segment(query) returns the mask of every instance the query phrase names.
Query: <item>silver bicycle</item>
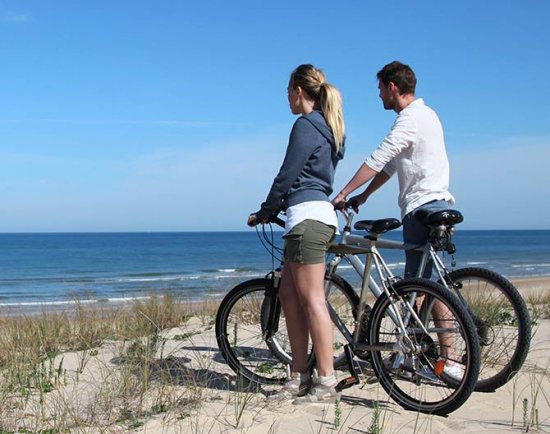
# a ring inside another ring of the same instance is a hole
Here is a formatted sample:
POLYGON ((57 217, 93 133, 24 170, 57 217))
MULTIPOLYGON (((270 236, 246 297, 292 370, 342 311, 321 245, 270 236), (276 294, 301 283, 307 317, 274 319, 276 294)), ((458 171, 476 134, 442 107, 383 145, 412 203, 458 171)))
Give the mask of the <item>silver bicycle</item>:
MULTIPOLYGON (((478 377, 480 358, 479 341, 473 320, 461 301, 446 288, 432 281, 418 278, 401 280, 393 276, 377 249, 375 241, 363 237, 351 238, 350 234, 329 249, 339 257, 355 257, 365 253, 367 266, 363 268, 363 283, 359 296, 338 276, 329 269, 325 281, 327 304, 335 329, 335 364, 347 367, 351 375, 339 383, 338 388, 342 390, 360 382, 359 358, 368 358, 378 380, 389 396, 406 409, 442 415, 454 411, 466 401, 474 389, 478 377), (377 276, 371 273, 371 264, 377 271, 377 276), (374 302, 372 309, 367 307, 372 298, 374 302)), ((291 359, 283 313, 278 298, 280 268, 268 274, 264 279, 255 279, 241 283, 231 290, 222 301, 216 317, 216 336, 221 353, 232 369, 242 378, 261 384, 281 384, 287 376, 291 359)), ((314 367, 314 352, 310 351, 310 363, 314 367)), ((381 228, 380 233, 391 229, 390 225, 381 228)))

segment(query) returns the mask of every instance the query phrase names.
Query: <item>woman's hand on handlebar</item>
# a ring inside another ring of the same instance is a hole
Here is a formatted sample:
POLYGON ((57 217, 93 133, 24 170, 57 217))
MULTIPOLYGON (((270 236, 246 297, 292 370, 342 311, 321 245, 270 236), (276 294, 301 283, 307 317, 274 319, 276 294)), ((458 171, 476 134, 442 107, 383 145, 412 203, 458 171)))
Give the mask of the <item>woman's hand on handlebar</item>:
POLYGON ((250 214, 247 221, 247 225, 251 227, 254 227, 260 223, 257 219, 256 214, 250 214))
POLYGON ((253 213, 254 214, 250 214, 247 221, 247 225, 251 227, 254 227, 260 224, 274 223, 275 224, 283 228, 285 227, 285 221, 278 217, 278 212, 271 216, 266 220, 262 221, 258 220, 257 215, 253 213))

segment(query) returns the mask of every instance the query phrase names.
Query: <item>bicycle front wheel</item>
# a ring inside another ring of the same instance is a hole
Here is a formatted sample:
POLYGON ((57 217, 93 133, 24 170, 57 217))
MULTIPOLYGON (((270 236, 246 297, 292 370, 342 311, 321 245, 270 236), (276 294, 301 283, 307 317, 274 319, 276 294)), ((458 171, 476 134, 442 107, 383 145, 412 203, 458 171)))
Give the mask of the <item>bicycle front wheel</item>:
POLYGON ((369 344, 377 348, 371 352, 373 368, 383 388, 404 409, 440 415, 445 415, 459 408, 473 392, 479 371, 480 359, 479 342, 472 319, 459 299, 444 287, 432 281, 414 278, 400 281, 393 285, 396 296, 390 299, 384 295, 379 297, 373 308, 369 325, 369 344), (398 325, 401 319, 403 326, 398 325))
POLYGON ((531 323, 529 314, 526 304, 514 285, 502 276, 490 270, 479 268, 462 268, 448 273, 449 285, 466 304, 473 318, 480 338, 481 354, 481 366, 476 391, 491 392, 505 384, 519 371, 525 360, 529 350, 531 334, 531 323))
POLYGON ((224 358, 232 369, 239 375, 253 382, 264 384, 282 384, 287 376, 287 364, 279 359, 270 349, 263 336, 262 317, 262 306, 266 297, 266 292, 270 287, 272 283, 269 278, 251 280, 242 283, 231 290, 222 301, 216 317, 216 336, 219 348, 224 358))

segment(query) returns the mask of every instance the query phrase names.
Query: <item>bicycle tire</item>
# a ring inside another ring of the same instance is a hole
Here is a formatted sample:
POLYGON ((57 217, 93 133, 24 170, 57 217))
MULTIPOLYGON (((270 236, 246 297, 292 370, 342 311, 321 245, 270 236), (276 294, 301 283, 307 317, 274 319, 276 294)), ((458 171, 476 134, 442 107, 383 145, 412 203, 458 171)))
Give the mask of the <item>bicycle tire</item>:
POLYGON ((481 368, 475 391, 491 392, 507 383, 521 368, 527 356, 529 350, 531 337, 531 320, 525 301, 512 283, 502 276, 491 270, 475 267, 454 270, 448 274, 449 287, 454 289, 461 300, 467 305, 470 312, 473 317, 480 336, 481 354, 481 368))
MULTIPOLYGON (((325 288, 327 301, 338 315, 339 319, 345 323, 349 331, 353 331, 355 321, 359 302, 359 298, 352 286, 339 275, 333 274, 328 280, 328 285, 325 277, 325 288)), ((278 321, 277 331, 271 338, 266 341, 267 345, 276 357, 283 363, 290 364, 292 359, 286 326, 284 320, 284 315, 281 310, 281 315, 278 321)), ((348 343, 347 339, 339 332, 338 328, 334 327, 334 334, 333 343, 335 355, 334 358, 334 365, 336 369, 347 364, 343 349, 344 345, 348 343)), ((264 332, 270 306, 269 303, 275 300, 266 298, 262 306, 262 319, 261 321, 264 332)), ((314 356, 310 345, 310 365, 314 364, 314 356)), ((279 302, 277 298, 275 302, 279 302)))
POLYGON ((243 282, 232 289, 223 299, 217 313, 215 326, 217 343, 222 355, 231 368, 238 376, 259 384, 282 384, 288 375, 288 365, 277 358, 267 345, 263 335, 261 320, 261 308, 266 296, 266 291, 270 286, 272 281, 268 278, 260 278, 243 282))
POLYGON ((405 312, 403 303, 415 296, 422 303, 416 319, 411 316, 406 323, 407 338, 414 344, 408 349, 390 353, 379 350, 371 351, 373 368, 380 383, 389 396, 405 409, 437 415, 447 415, 464 404, 474 390, 479 372, 480 358, 479 342, 474 323, 463 303, 446 288, 435 282, 424 279, 413 278, 399 281, 393 285, 396 297, 380 296, 373 307, 369 323, 369 344, 394 348, 402 342, 392 317, 392 302, 396 303, 400 312, 405 312), (444 352, 459 370, 451 382, 449 375, 441 373, 443 367, 437 368, 440 359, 444 352), (435 319, 433 314, 435 301, 440 301, 450 311, 449 315, 435 319), (445 332, 448 346, 441 344, 445 332), (388 353, 391 357, 383 357, 388 353))

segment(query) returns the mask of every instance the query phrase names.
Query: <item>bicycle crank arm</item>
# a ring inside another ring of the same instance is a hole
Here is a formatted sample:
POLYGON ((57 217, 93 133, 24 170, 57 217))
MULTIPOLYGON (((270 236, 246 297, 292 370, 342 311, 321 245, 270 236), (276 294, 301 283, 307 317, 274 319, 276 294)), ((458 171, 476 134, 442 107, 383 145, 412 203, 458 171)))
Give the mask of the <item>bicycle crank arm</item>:
POLYGON ((338 383, 335 388, 338 392, 357 384, 360 382, 353 360, 353 353, 348 343, 344 348, 345 354, 351 376, 345 378, 338 383))
POLYGON ((359 379, 353 376, 350 376, 345 378, 338 383, 335 388, 337 392, 340 392, 345 389, 353 386, 359 383, 359 379))

